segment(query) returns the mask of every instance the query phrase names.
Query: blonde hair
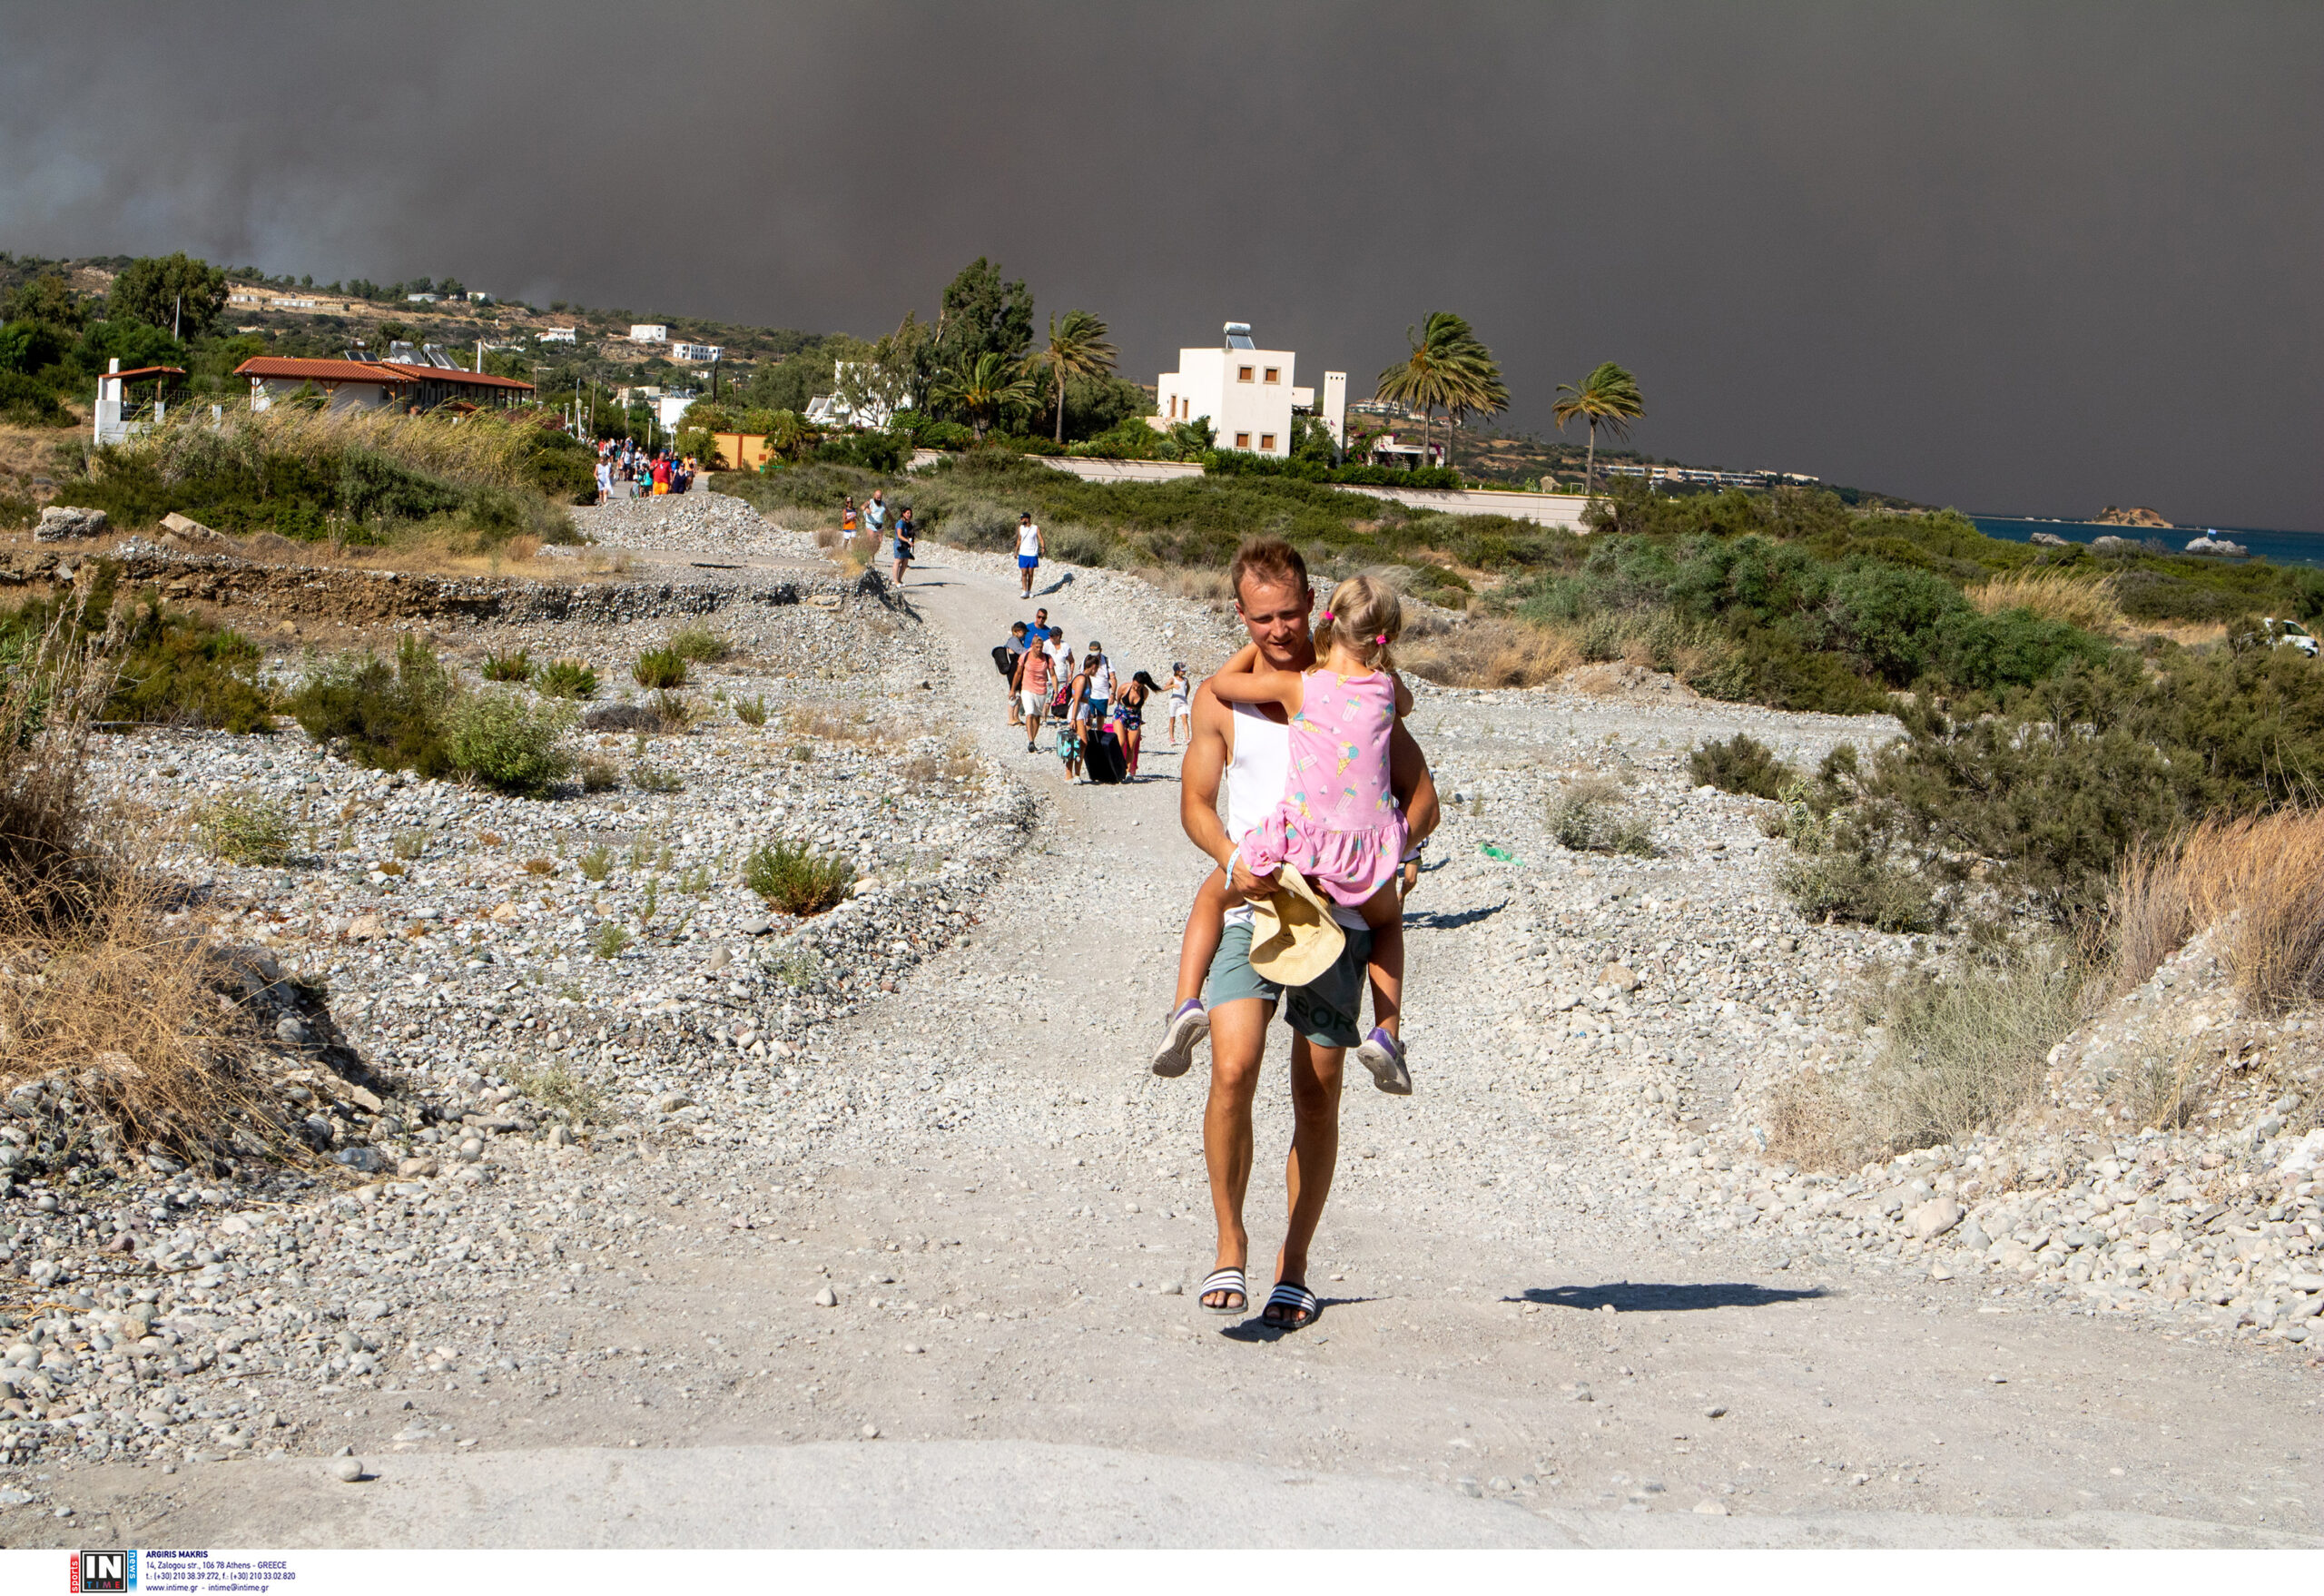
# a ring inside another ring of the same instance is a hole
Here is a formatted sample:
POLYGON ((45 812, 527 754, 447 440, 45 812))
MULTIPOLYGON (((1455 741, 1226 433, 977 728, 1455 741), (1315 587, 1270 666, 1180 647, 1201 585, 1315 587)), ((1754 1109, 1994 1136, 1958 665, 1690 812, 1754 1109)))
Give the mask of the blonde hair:
POLYGON ((1325 625, 1317 638, 1318 655, 1324 655, 1335 644, 1343 645, 1372 669, 1393 669, 1390 649, 1402 632, 1401 604, 1395 592, 1383 582, 1365 575, 1344 579, 1334 589, 1321 619, 1325 625))

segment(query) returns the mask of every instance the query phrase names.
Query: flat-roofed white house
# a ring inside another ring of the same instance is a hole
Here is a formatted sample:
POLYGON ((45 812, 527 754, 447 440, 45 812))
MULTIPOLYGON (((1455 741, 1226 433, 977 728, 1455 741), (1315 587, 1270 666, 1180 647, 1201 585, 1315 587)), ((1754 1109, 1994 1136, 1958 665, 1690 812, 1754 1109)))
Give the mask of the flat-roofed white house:
POLYGON ((672 345, 673 358, 680 361, 697 362, 710 362, 718 360, 723 353, 723 347, 710 344, 681 341, 672 345))
POLYGON ((542 329, 539 334, 540 341, 549 342, 574 343, 577 341, 576 328, 550 326, 542 329))
POLYGON ((667 324, 633 324, 628 330, 628 340, 634 343, 666 343, 669 337, 667 324))
POLYGON ((1157 413, 1148 420, 1159 431, 1182 422, 1207 419, 1215 430, 1217 447, 1280 458, 1291 452, 1294 414, 1320 416, 1337 443, 1344 436, 1346 374, 1324 372, 1323 404, 1318 408, 1315 389, 1295 386, 1295 352, 1257 348, 1247 323, 1226 322, 1222 346, 1210 349, 1181 348, 1178 370, 1161 374, 1157 380, 1157 413))

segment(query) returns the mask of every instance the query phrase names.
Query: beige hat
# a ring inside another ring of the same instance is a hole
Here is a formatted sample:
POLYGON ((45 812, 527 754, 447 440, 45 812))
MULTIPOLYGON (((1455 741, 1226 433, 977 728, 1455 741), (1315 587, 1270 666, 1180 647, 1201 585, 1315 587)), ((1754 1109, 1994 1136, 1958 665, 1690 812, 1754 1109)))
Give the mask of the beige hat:
POLYGON ((1287 863, 1278 872, 1278 890, 1255 903, 1249 962, 1254 971, 1265 980, 1287 987, 1305 986, 1333 966, 1345 948, 1344 932, 1333 916, 1330 904, 1287 863))

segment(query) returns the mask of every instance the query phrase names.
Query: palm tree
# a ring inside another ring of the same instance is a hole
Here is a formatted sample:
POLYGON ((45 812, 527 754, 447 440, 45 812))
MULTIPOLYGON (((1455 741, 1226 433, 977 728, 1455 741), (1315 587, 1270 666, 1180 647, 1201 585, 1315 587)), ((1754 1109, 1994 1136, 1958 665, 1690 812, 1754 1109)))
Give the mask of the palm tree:
POLYGON ((1465 319, 1451 311, 1431 311, 1418 330, 1408 327, 1409 357, 1381 374, 1374 399, 1420 409, 1424 418, 1423 447, 1432 434, 1433 411, 1441 405, 1448 410, 1448 419, 1477 411, 1492 414, 1506 408, 1509 394, 1489 350, 1478 340, 1465 319))
POLYGON ((1028 377, 1043 366, 1049 369, 1057 398, 1056 440, 1061 446, 1066 383, 1069 377, 1098 377, 1113 371, 1118 350, 1108 340, 1108 326, 1099 318, 1087 310, 1068 310, 1062 320, 1051 315, 1048 345, 1026 358, 1023 369, 1028 377))
POLYGON ((940 403, 954 405, 968 415, 980 440, 1003 410, 1029 406, 1035 394, 1034 383, 1000 354, 986 352, 957 368, 939 373, 931 387, 931 398, 940 403))
POLYGON ((1642 399, 1633 374, 1611 361, 1601 363, 1579 385, 1561 384, 1559 392, 1569 397, 1560 399, 1553 407, 1553 416, 1560 429, 1577 416, 1586 419, 1590 429, 1590 443, 1585 479, 1585 494, 1594 495, 1594 457, 1596 430, 1602 422, 1616 437, 1627 438, 1630 421, 1644 417, 1642 399))

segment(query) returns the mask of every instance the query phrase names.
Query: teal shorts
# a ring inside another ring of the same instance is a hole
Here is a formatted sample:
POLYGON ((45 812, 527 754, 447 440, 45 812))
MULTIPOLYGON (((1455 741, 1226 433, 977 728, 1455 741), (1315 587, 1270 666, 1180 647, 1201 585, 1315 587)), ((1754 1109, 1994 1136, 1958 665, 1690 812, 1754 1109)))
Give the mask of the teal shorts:
POLYGON ((1228 923, 1208 970, 1203 996, 1206 1008, 1214 1011, 1228 1002, 1257 997, 1273 1007, 1280 1003, 1292 1028, 1315 1046, 1343 1049, 1357 1046, 1362 1039, 1360 1017, 1372 932, 1363 928, 1344 928, 1345 947, 1335 963, 1307 986, 1285 990, 1262 977, 1250 966, 1251 925, 1228 923))

